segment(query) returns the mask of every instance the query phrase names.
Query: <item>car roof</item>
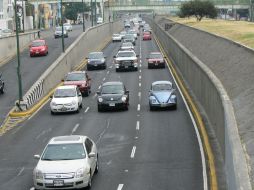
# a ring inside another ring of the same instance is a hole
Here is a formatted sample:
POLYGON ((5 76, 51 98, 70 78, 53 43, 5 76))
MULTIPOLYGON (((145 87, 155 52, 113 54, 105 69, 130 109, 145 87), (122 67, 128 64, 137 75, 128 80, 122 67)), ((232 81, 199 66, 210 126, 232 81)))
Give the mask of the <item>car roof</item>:
POLYGON ((119 81, 112 81, 108 82, 103 83, 102 87, 103 86, 114 85, 123 85, 123 83, 119 81))
POLYGON ((134 52, 135 54, 135 51, 133 50, 125 50, 123 51, 118 51, 118 53, 123 53, 123 52, 125 53, 128 52, 126 53, 130 52, 134 52))
POLYGON ((43 39, 38 39, 36 40, 31 41, 33 42, 45 42, 45 40, 43 39))
POLYGON ((103 52, 91 52, 88 54, 103 54, 103 52))
POLYGON ((63 85, 65 86, 60 86, 56 88, 58 89, 76 89, 77 86, 75 85, 63 85))
POLYGON ((67 73, 70 74, 81 74, 81 73, 85 74, 87 72, 85 71, 74 71, 67 73))
POLYGON ((163 84, 167 84, 172 85, 172 82, 170 81, 156 81, 152 83, 152 87, 154 85, 163 84))
POLYGON ((69 136, 58 136, 54 137, 50 140, 48 144, 64 144, 79 143, 83 143, 87 137, 88 136, 75 135, 71 135, 69 136))

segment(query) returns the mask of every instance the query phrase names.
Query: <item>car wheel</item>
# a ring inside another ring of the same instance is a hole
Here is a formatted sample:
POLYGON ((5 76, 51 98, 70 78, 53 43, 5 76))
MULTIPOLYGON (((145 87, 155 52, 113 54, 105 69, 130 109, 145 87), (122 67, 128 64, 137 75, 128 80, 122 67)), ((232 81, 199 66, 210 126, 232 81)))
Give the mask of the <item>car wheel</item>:
POLYGON ((172 109, 177 110, 177 104, 172 107, 174 108, 172 109))
POLYGON ((99 158, 97 154, 97 160, 95 170, 96 175, 99 171, 99 158))
POLYGON ((92 186, 92 175, 90 170, 90 175, 88 184, 87 189, 90 189, 92 186))
POLYGON ((4 94, 4 85, 2 89, 0 89, 0 93, 3 94, 4 94))
POLYGON ((128 111, 128 105, 126 105, 125 108, 126 111, 128 111))
POLYGON ((154 107, 150 105, 150 111, 153 111, 154 109, 154 107))
POLYGON ((79 107, 78 108, 75 112, 78 113, 80 112, 79 107))
POLYGON ((51 115, 55 115, 55 112, 51 111, 51 115))
POLYGON ((116 72, 119 72, 119 69, 116 69, 116 72))
POLYGON ((84 108, 83 107, 82 102, 79 106, 80 109, 84 108))

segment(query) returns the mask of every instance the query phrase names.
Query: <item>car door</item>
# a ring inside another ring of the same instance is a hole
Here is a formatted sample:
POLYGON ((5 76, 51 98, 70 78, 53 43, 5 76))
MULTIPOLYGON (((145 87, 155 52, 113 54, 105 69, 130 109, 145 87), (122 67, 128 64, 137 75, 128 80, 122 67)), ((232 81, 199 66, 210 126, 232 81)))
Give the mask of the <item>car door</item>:
MULTIPOLYGON (((94 148, 93 150, 93 143, 88 137, 85 142, 85 146, 87 151, 87 153, 89 156, 89 153, 93 152, 94 148)), ((96 158, 97 160, 96 156, 94 157, 90 157, 88 156, 88 164, 90 165, 92 173, 93 174, 95 170, 96 162, 96 158)))

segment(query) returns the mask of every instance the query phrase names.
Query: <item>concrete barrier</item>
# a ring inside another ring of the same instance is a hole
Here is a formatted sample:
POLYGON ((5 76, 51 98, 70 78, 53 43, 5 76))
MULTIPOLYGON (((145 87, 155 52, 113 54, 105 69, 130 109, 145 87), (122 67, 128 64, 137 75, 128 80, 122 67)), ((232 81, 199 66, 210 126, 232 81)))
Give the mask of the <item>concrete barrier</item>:
POLYGON ((203 107, 214 130, 218 139, 223 156, 227 182, 227 189, 232 190, 251 190, 251 186, 246 159, 239 135, 234 111, 231 100, 219 79, 214 75, 212 71, 185 47, 181 44, 172 36, 169 33, 165 32, 163 28, 150 19, 147 20, 153 28, 153 32, 157 37, 165 50, 167 54, 171 58, 182 77, 192 91, 195 97, 203 107))
POLYGON ((28 91, 23 97, 22 108, 25 110, 29 109, 32 106, 39 100, 50 92, 54 88, 58 85, 67 73, 71 71, 76 67, 87 57, 89 52, 98 50, 102 44, 106 42, 111 38, 112 34, 120 31, 123 27, 122 22, 118 21, 113 23, 114 22, 107 23, 94 27, 90 28, 85 32, 80 35, 68 48, 65 52, 61 54, 58 58, 41 76, 28 91))
MULTIPOLYGON (((0 50, 1 48, 0 55, 0 66, 2 65, 12 57, 16 55, 17 48, 16 39, 16 35, 11 35, 11 36, 0 38, 0 50)), ((33 40, 38 38, 38 31, 36 30, 34 31, 28 32, 19 34, 19 40, 20 48, 21 50, 28 47, 28 44, 33 40)))

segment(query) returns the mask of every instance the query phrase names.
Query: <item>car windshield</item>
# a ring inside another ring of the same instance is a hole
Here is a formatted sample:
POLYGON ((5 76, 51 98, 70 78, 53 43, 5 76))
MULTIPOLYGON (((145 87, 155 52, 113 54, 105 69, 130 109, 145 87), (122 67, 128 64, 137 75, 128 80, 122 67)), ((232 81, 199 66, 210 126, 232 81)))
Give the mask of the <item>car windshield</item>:
POLYGON ((43 154, 41 159, 44 160, 52 161, 59 160, 69 160, 84 159, 86 156, 83 144, 79 143, 71 144, 52 144, 48 145, 43 154))
POLYGON ((151 59, 162 59, 164 57, 160 54, 150 54, 149 57, 151 59))
POLYGON ((32 42, 31 46, 33 47, 44 46, 46 44, 42 41, 34 41, 36 42, 32 42))
POLYGON ((123 86, 121 85, 105 85, 107 86, 103 86, 101 92, 101 94, 123 94, 124 92, 123 86))
POLYGON ((54 94, 54 97, 57 98, 71 97, 75 97, 76 95, 76 90, 74 89, 57 89, 54 94))
POLYGON ((102 52, 97 52, 99 53, 90 53, 88 57, 90 59, 102 59, 104 57, 102 52))
POLYGON ((123 43, 122 46, 123 47, 131 47, 132 45, 132 43, 128 42, 127 43, 123 43))
POLYGON ((126 51, 127 52, 122 51, 124 52, 119 52, 117 55, 117 57, 135 57, 135 53, 134 52, 130 52, 126 51))
POLYGON ((82 81, 86 80, 85 74, 83 73, 72 73, 68 74, 65 80, 66 81, 82 81))
POLYGON ((152 90, 155 91, 168 91, 172 89, 172 85, 168 84, 155 84, 157 85, 153 85, 152 90))

